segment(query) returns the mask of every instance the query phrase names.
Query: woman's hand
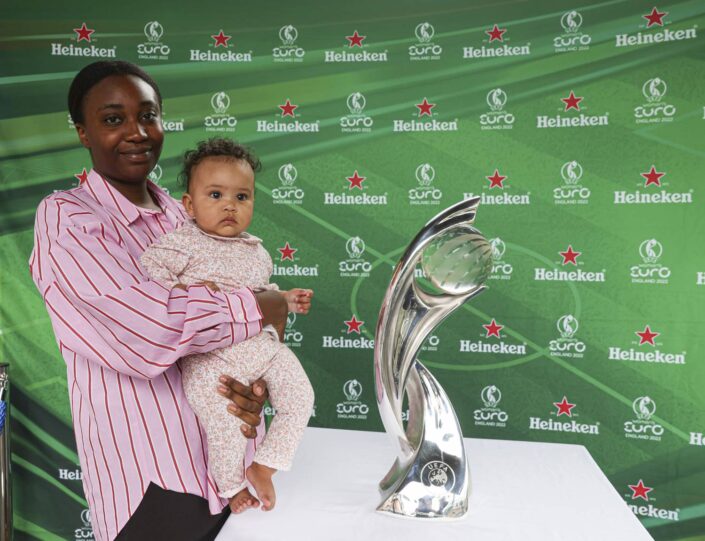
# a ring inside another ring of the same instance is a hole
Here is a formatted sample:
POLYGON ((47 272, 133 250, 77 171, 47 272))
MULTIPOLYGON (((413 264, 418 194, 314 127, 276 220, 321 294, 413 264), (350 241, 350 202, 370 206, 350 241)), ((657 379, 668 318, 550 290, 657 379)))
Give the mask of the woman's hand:
POLYGON ((313 297, 313 291, 309 289, 295 288, 287 291, 282 291, 287 303, 288 311, 299 314, 307 314, 310 310, 312 295, 313 297))
POLYGON ((232 401, 227 405, 228 412, 239 418, 244 422, 240 427, 243 435, 251 440, 257 436, 257 429, 261 422, 261 413, 264 403, 268 397, 267 383, 262 379, 255 380, 250 386, 243 384, 231 377, 223 375, 219 378, 220 384, 218 387, 218 393, 232 401))

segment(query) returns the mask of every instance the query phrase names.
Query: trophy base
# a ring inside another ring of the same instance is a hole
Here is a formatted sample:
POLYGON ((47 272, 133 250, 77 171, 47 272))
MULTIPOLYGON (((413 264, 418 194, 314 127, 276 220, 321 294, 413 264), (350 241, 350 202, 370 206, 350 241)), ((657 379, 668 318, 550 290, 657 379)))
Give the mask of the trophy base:
POLYGON ((411 371, 407 388, 409 403, 417 406, 411 410, 407 430, 410 442, 414 443, 415 451, 405 459, 398 458, 379 486, 383 494, 383 501, 377 508, 378 512, 402 518, 445 520, 458 520, 467 513, 470 487, 470 479, 460 427, 449 399, 442 388, 431 374, 419 361, 415 361, 411 371))

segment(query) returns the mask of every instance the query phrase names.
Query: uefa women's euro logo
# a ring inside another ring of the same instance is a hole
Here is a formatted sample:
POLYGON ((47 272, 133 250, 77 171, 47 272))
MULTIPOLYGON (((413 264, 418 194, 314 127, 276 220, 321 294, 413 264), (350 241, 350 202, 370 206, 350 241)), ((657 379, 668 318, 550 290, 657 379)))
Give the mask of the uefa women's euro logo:
POLYGON ((554 38, 554 52, 564 52, 588 50, 592 40, 590 35, 580 31, 583 23, 583 17, 577 10, 572 10, 563 14, 560 20, 561 27, 563 28, 563 34, 554 38))
POLYGON ((562 185, 553 190, 554 203, 562 205, 588 204, 591 193, 590 189, 580 184, 583 176, 583 168, 579 162, 574 159, 563 164, 561 168, 560 173, 562 180, 562 185))
POLYGON ((486 102, 489 107, 490 111, 480 115, 480 121, 481 129, 485 130, 508 129, 512 129, 515 121, 515 116, 504 109, 508 99, 507 93, 502 88, 496 88, 489 91, 486 97, 486 102))
POLYGON ((169 60, 170 48, 167 44, 162 43, 161 39, 164 34, 164 27, 157 21, 150 21, 145 24, 143 31, 147 41, 137 45, 138 59, 155 60, 169 60))
POLYGON ((418 186, 409 189, 408 193, 409 205, 439 205, 444 194, 441 190, 432 184, 436 176, 435 168, 429 163, 423 163, 418 165, 415 171, 415 176, 418 186))
POLYGON ((234 132, 238 122, 236 117, 227 113, 231 103, 229 95, 223 90, 212 95, 210 103, 214 113, 205 117, 204 120, 205 131, 212 132, 234 132))
POLYGON ((663 254, 663 245, 657 240, 653 238, 642 241, 638 250, 643 262, 630 268, 630 274, 632 283, 652 284, 659 284, 663 285, 668 284, 671 273, 671 269, 659 262, 663 254))
POLYGON ((278 172, 278 176, 281 186, 273 188, 271 193, 274 204, 285 204, 302 205, 305 194, 305 190, 295 184, 298 177, 298 172, 295 166, 291 163, 286 163, 279 168, 278 172))
POLYGON ((367 104, 365 96, 359 92, 353 92, 347 97, 346 104, 350 114, 340 118, 341 133, 371 133, 374 122, 373 118, 365 113, 364 110, 367 104))
POLYGON ((293 25, 285 25, 279 29, 279 35, 282 45, 273 48, 272 53, 273 61, 281 63, 298 63, 303 62, 306 51, 295 43, 298 37, 298 31, 293 25))
POLYGON ((414 32, 418 43, 408 46, 409 60, 416 61, 440 60, 443 48, 439 45, 432 42, 435 32, 434 28, 429 22, 424 22, 417 25, 414 32))
POLYGON ((645 102, 634 108, 635 123, 639 124, 672 122, 677 111, 675 106, 664 101, 664 97, 669 89, 665 81, 659 77, 655 77, 645 81, 642 86, 642 92, 645 102))

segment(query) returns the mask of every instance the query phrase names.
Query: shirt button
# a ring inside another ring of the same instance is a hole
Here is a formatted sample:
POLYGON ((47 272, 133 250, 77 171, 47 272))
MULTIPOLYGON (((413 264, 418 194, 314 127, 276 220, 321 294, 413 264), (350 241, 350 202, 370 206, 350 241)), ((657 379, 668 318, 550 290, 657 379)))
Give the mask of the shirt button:
POLYGON ((237 318, 240 319, 244 319, 243 313, 241 312, 237 312, 236 315, 237 318))

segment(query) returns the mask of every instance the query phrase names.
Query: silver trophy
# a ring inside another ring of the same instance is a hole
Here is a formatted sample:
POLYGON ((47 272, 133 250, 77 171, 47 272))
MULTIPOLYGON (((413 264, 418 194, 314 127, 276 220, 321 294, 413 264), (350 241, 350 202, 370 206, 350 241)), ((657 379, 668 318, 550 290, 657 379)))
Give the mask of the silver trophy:
POLYGON ((386 430, 399 448, 397 457, 390 471, 379 484, 383 499, 377 511, 403 517, 446 519, 460 518, 467 512, 470 482, 461 429, 450 400, 438 382, 416 357, 419 349, 430 333, 452 312, 467 300, 485 290, 483 283, 491 271, 491 247, 481 233, 472 227, 480 197, 475 197, 458 203, 443 211, 427 223, 411 242, 396 266, 382 304, 376 330, 374 355, 376 394, 379 411, 386 430), (419 263, 431 286, 423 290, 415 275, 419 263), (408 398, 409 416, 406 431, 402 423, 402 406, 405 393, 408 398))

